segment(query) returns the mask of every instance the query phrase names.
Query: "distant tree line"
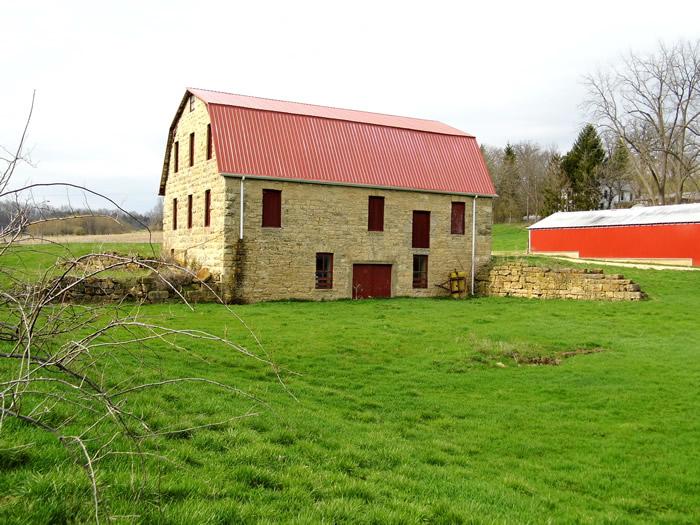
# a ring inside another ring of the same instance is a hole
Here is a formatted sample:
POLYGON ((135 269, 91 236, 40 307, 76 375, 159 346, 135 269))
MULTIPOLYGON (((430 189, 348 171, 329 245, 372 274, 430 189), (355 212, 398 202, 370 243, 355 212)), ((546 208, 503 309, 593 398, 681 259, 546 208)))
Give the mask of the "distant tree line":
POLYGON ((661 44, 655 52, 645 55, 629 54, 619 67, 585 77, 588 92, 585 104, 592 122, 583 127, 570 150, 562 156, 555 148, 545 148, 531 142, 508 144, 505 148, 483 147, 482 151, 494 181, 499 198, 494 201, 494 221, 499 222, 517 222, 539 218, 558 211, 572 211, 627 206, 640 202, 647 204, 669 204, 700 200, 700 40, 693 42, 681 41, 670 47, 661 44))
POLYGON ((124 212, 119 210, 107 209, 78 208, 67 206, 56 207, 46 204, 39 204, 27 207, 25 203, 21 203, 10 200, 1 200, 0 205, 0 229, 5 228, 20 210, 29 214, 26 218, 27 226, 27 233, 50 235, 96 235, 128 232, 146 228, 153 230, 161 230, 163 209, 161 199, 153 209, 146 213, 134 212, 124 212))

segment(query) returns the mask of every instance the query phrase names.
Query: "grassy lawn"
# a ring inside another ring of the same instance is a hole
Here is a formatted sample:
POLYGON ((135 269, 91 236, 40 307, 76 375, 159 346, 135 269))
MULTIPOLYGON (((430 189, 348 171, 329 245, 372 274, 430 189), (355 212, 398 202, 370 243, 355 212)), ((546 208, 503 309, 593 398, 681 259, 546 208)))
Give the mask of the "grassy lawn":
MULTIPOLYGON (((5 272, 10 271, 13 277, 23 280, 31 280, 41 278, 49 267, 53 266, 59 261, 74 259, 92 253, 103 253, 138 254, 144 257, 153 257, 159 255, 160 248, 158 244, 140 243, 97 243, 91 244, 83 243, 60 244, 18 244, 11 247, 0 259, 0 283, 6 283, 9 277, 5 272)), ((52 268, 53 273, 59 272, 60 268, 52 268)), ((116 271, 109 274, 117 276, 121 273, 116 271)))
MULTIPOLYGON (((124 354, 113 379, 205 376, 246 390, 266 400, 261 415, 182 435, 155 438, 146 449, 170 460, 147 459, 148 478, 132 478, 129 457, 107 458, 101 466, 100 481, 105 508, 121 522, 158 523, 430 523, 649 522, 698 523, 700 512, 700 273, 626 269, 618 270, 638 282, 651 298, 638 304, 489 298, 460 301, 405 299, 303 303, 269 303, 235 307, 279 365, 285 367, 283 378, 295 401, 264 365, 203 343, 190 346, 200 359, 155 343, 143 356, 124 354), (578 349, 603 351, 563 359, 560 366, 518 366, 512 354, 555 356, 578 349)), ((0 438, 0 523, 60 523, 89 521, 92 516, 89 486, 82 471, 53 439, 15 421, 5 421, 0 438), (34 442, 35 446, 18 452, 7 448, 34 442)), ((222 420, 248 410, 251 403, 207 385, 181 384, 133 396, 133 408, 146 415, 156 428, 222 420)), ((250 335, 221 305, 200 305, 193 313, 178 305, 143 306, 142 313, 166 323, 218 332, 253 347, 250 335)))
POLYGON ((493 236, 492 251, 497 252, 527 252, 528 237, 527 224, 521 223, 513 224, 493 224, 493 236))

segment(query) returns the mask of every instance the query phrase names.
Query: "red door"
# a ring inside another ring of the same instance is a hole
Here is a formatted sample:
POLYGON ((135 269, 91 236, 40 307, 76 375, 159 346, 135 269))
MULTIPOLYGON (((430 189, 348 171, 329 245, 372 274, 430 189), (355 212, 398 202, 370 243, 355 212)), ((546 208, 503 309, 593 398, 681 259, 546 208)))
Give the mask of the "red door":
POLYGON ((391 271, 392 265, 388 264, 353 264, 353 288, 352 295, 353 299, 369 298, 376 297, 391 297, 391 271))

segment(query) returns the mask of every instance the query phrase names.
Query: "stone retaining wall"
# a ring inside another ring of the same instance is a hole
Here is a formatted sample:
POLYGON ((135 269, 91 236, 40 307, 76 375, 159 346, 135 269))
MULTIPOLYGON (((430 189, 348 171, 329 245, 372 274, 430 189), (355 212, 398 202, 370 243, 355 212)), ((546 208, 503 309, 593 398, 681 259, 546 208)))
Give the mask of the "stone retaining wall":
POLYGON ((533 266, 522 263, 508 263, 485 268, 477 274, 475 287, 478 295, 554 299, 600 300, 619 301, 629 300, 636 301, 646 297, 639 285, 619 274, 604 274, 601 269, 552 268, 533 266))
MULTIPOLYGON (((64 277, 61 284, 64 288, 70 286, 60 299, 67 302, 80 303, 102 303, 126 301, 132 300, 148 303, 156 303, 165 302, 170 300, 181 301, 180 295, 162 279, 154 274, 149 276, 127 278, 91 277, 80 280, 76 277, 64 277)), ((216 294, 219 294, 219 286, 215 283, 204 283, 191 275, 171 275, 167 277, 169 283, 189 302, 195 303, 202 302, 218 302, 216 294)))

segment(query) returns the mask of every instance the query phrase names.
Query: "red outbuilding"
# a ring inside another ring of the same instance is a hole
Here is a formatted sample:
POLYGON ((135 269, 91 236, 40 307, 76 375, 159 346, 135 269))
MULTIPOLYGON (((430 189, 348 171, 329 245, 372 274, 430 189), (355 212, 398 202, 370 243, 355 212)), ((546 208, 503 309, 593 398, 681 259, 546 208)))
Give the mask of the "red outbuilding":
POLYGON ((529 227, 529 253, 555 254, 575 257, 645 261, 692 266, 700 266, 700 204, 682 204, 677 205, 646 207, 636 207, 628 209, 573 212, 558 212, 536 223, 529 227))

